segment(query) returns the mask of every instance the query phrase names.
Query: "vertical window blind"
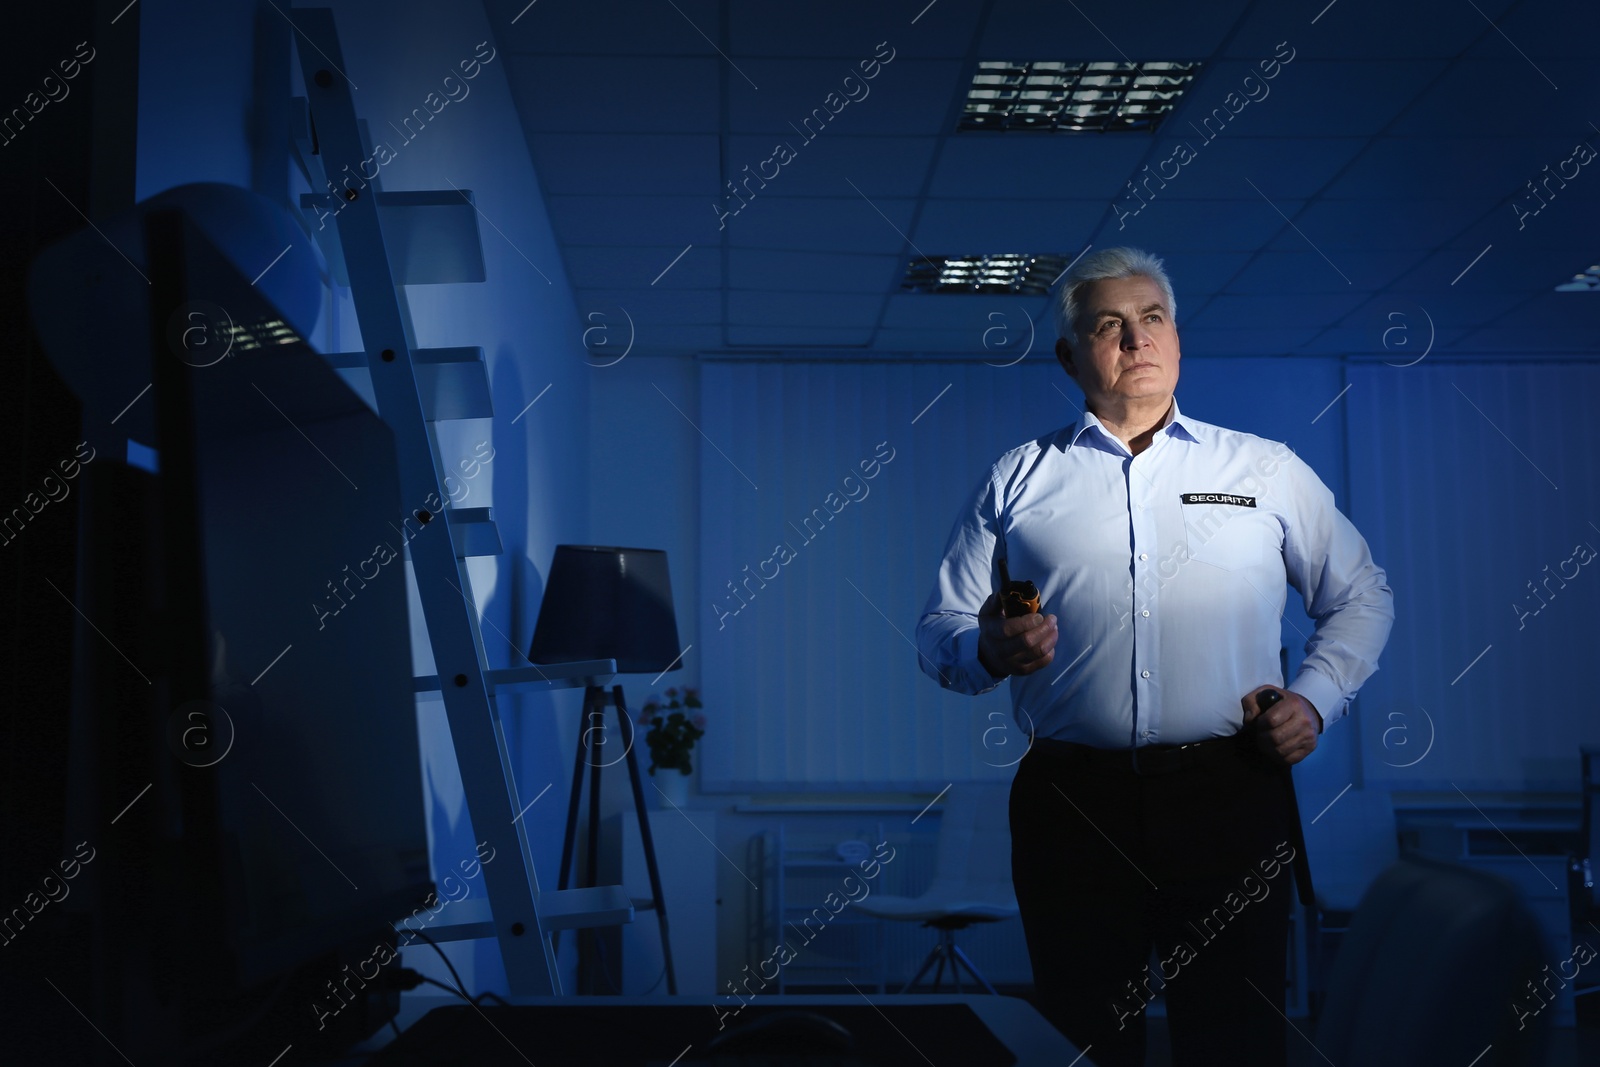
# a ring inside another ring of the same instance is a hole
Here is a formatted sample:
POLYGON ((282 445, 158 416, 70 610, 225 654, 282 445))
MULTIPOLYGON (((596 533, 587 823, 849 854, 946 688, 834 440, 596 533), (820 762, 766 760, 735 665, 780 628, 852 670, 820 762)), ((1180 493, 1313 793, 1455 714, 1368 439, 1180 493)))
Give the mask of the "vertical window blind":
POLYGON ((704 741, 704 785, 720 790, 939 789, 954 781, 1007 776, 1028 741, 1012 722, 1007 686, 979 698, 948 694, 918 669, 913 633, 957 511, 1000 452, 1075 419, 1081 399, 1053 361, 1025 362, 1012 367, 947 363, 706 362, 701 363, 701 578, 697 605, 706 703, 728 712, 704 741))
POLYGON ((1362 750, 1368 781, 1386 786, 1444 789, 1574 789, 1578 776, 1577 744, 1600 742, 1600 722, 1587 670, 1600 636, 1600 557, 1584 563, 1588 545, 1600 550, 1600 432, 1593 417, 1594 398, 1600 395, 1600 366, 1520 362, 1483 364, 1355 365, 1349 370, 1349 461, 1352 509, 1395 593, 1396 621, 1379 670, 1362 690, 1362 750))

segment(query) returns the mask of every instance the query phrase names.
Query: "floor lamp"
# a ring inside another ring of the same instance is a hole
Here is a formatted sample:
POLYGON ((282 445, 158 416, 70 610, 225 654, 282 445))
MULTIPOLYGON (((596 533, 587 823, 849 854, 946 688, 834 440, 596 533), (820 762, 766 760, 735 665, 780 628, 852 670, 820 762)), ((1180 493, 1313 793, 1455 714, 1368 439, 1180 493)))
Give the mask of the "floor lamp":
MULTIPOLYGON (((666 555, 663 550, 594 546, 558 545, 552 562, 528 660, 536 665, 613 658, 619 674, 646 673, 658 676, 681 667, 682 650, 679 644, 666 555)), ((597 884, 602 770, 607 764, 604 748, 604 708, 614 707, 625 749, 622 756, 609 762, 626 761, 660 934, 669 996, 677 993, 666 910, 639 767, 634 752, 635 730, 619 683, 609 691, 595 684, 585 690, 565 831, 558 889, 566 889, 571 877, 585 769, 590 779, 587 839, 586 886, 597 884)))

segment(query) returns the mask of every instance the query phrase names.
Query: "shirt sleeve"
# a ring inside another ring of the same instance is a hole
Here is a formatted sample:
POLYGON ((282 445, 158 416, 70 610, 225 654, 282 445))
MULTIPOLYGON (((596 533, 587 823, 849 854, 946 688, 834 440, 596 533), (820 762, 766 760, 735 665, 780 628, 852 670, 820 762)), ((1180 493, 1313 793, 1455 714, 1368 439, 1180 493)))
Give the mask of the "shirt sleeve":
POLYGON ((1303 598, 1316 629, 1305 646, 1306 657, 1289 689, 1313 703, 1326 727, 1342 716, 1361 685, 1377 670, 1379 654, 1386 643, 1394 620, 1393 595, 1384 570, 1375 563, 1365 540, 1351 522, 1335 506, 1333 495, 1308 465, 1292 454, 1284 463, 1290 487, 1288 495, 1289 522, 1284 538, 1284 559, 1289 582, 1303 598))
POLYGON ((998 531, 999 497, 997 470, 993 467, 955 523, 947 542, 934 589, 915 630, 919 667, 944 688, 975 696, 995 689, 1004 679, 993 677, 978 659, 978 612, 993 590, 993 562, 998 531))

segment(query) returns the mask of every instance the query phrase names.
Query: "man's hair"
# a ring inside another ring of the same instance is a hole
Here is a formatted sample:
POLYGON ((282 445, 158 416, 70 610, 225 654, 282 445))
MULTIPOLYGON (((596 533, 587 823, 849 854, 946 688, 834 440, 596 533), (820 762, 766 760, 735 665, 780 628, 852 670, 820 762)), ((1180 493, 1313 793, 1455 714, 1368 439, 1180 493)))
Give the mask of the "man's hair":
POLYGON ((1089 284, 1097 281, 1140 276, 1148 277, 1160 287, 1164 296, 1168 315, 1176 320, 1175 298, 1161 259, 1145 251, 1127 247, 1111 247, 1081 258, 1060 285, 1054 302, 1057 332, 1064 340, 1076 335, 1078 318, 1084 310, 1080 302, 1083 289, 1089 284))

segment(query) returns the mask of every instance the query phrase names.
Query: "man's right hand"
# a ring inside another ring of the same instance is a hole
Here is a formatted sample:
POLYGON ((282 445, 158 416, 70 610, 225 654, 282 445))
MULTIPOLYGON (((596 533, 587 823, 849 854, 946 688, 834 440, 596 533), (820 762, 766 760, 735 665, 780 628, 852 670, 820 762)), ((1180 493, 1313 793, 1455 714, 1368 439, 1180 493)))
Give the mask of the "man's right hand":
POLYGON ((979 633, 978 652, 980 663, 996 678, 1033 673, 1050 664, 1058 636, 1056 616, 1038 614, 1009 618, 1003 616, 1000 597, 991 594, 978 613, 979 633))

